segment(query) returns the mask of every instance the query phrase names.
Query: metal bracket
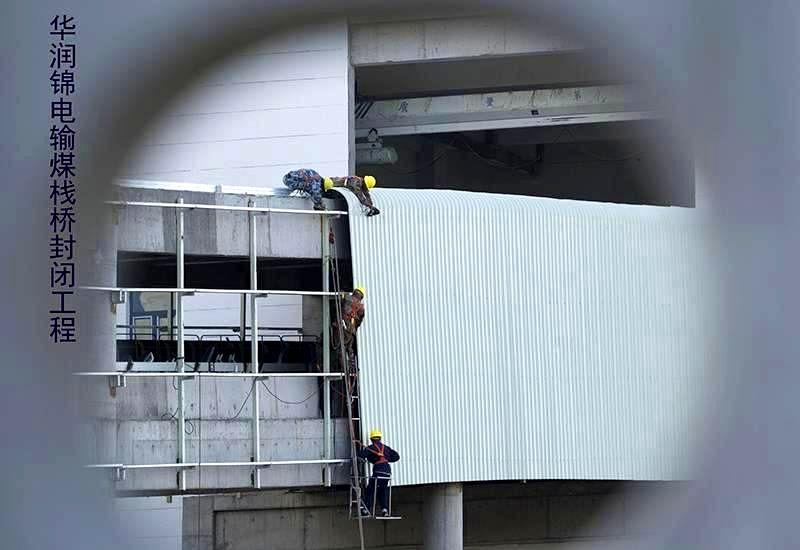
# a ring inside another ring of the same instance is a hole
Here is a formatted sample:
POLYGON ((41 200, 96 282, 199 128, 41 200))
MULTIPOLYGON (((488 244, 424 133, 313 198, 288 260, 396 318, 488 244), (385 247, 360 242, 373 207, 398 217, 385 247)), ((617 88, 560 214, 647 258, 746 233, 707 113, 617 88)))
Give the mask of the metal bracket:
POLYGON ((117 291, 112 291, 110 296, 111 302, 111 312, 116 315, 117 312, 117 306, 126 302, 127 292, 122 290, 117 291))
POLYGON ((125 388, 127 384, 125 374, 110 374, 108 378, 109 389, 111 397, 116 397, 117 388, 125 388))
POLYGON ((127 291, 123 290, 115 290, 111 292, 111 301, 112 305, 117 305, 126 303, 127 299, 127 291))
POLYGON ((113 469, 114 482, 120 482, 126 480, 126 470, 124 466, 118 466, 113 469))

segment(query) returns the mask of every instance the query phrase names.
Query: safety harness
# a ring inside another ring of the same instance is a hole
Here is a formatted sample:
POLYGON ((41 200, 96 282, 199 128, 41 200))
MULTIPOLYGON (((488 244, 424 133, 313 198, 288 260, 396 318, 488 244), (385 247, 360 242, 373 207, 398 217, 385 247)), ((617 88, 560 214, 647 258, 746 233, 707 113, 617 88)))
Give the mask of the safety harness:
POLYGON ((378 457, 378 460, 372 465, 385 464, 389 463, 385 456, 385 445, 376 442, 372 444, 379 450, 372 449, 371 446, 367 448, 369 452, 378 457), (378 448, 379 444, 381 446, 378 448))

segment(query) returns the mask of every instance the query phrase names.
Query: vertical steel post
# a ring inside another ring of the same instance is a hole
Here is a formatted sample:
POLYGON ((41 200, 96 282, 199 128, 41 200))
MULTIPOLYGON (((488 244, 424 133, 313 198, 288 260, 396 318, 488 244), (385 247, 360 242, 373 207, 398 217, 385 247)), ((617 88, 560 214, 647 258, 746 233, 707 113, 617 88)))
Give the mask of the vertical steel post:
MULTIPOLYGON (((331 405, 330 394, 330 377, 323 377, 323 426, 324 432, 323 451, 325 460, 332 459, 332 450, 333 446, 332 437, 331 405)), ((322 266, 322 288, 324 292, 329 292, 329 284, 331 252, 331 244, 328 239, 330 224, 329 217, 321 214, 321 244, 322 266)), ((330 299, 326 296, 322 296, 322 335, 323 339, 322 346, 323 372, 330 373, 330 299)), ((323 481, 325 486, 331 486, 332 480, 330 465, 323 465, 323 481)))
MULTIPOLYGON (((246 337, 247 322, 246 315, 247 295, 243 294, 242 293, 240 303, 240 325, 239 329, 240 339, 240 352, 242 355, 242 362, 244 366, 244 353, 246 337)), ((235 368, 236 372, 238 372, 238 363, 235 368)))
MULTIPOLYGON (((176 250, 177 284, 178 291, 175 298, 176 313, 177 337, 176 370, 181 373, 185 371, 185 362, 184 355, 185 351, 183 307, 183 294, 182 290, 185 286, 184 259, 184 212, 183 208, 178 208, 176 214, 176 250)), ((185 379, 181 375, 178 379, 178 423, 177 427, 178 449, 177 462, 183 464, 186 460, 185 417, 185 379)), ((186 490, 186 470, 180 468, 178 476, 179 490, 186 490)), ((184 198, 178 198, 177 203, 182 204, 184 198)))
MULTIPOLYGON (((253 379, 252 406, 252 458, 254 462, 260 462, 260 429, 259 420, 260 412, 259 383, 258 379, 253 379)), ((250 286, 252 290, 258 290, 257 275, 257 250, 256 217, 255 212, 249 212, 249 221, 250 286)), ((257 299, 255 294, 251 294, 250 302, 251 312, 251 372, 257 373, 259 366, 258 347, 258 322, 257 299)), ((256 489, 261 489, 261 480, 260 476, 261 470, 257 467, 253 468, 253 484, 256 489)), ((248 206, 252 207, 254 203, 249 199, 248 206)))

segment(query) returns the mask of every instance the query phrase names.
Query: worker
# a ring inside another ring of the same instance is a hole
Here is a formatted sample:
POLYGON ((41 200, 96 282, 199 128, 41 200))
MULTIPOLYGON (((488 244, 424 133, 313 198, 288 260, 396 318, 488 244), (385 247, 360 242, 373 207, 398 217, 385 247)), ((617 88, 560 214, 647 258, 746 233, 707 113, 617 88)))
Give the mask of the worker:
POLYGON ((365 311, 363 301, 365 297, 365 288, 361 286, 354 289, 351 295, 342 299, 341 308, 342 318, 340 321, 343 331, 343 340, 351 368, 355 366, 355 361, 353 345, 356 332, 361 325, 365 315, 365 311))
POLYGON ((364 321, 365 311, 363 301, 365 297, 365 289, 362 285, 354 289, 350 296, 344 298, 342 305, 342 315, 345 329, 353 335, 364 321))
POLYGON ((380 507, 380 516, 389 517, 389 508, 388 487, 391 476, 391 463, 399 461, 400 457, 398 453, 382 442, 382 432, 378 429, 372 429, 369 435, 372 443, 368 446, 361 446, 358 456, 372 464, 372 472, 361 507, 361 516, 370 515, 375 503, 373 499, 377 496, 377 500, 380 507))
POLYGON ((314 210, 325 210, 322 200, 322 189, 324 180, 320 174, 313 170, 309 169, 300 169, 288 172, 283 178, 283 184, 293 191, 300 191, 308 194, 313 202, 313 206, 314 210))
POLYGON ((355 176, 337 177, 328 177, 324 179, 324 187, 325 191, 329 191, 334 187, 344 187, 353 192, 366 210, 366 216, 373 216, 381 213, 373 204, 369 191, 376 185, 376 178, 370 175, 362 177, 355 176))

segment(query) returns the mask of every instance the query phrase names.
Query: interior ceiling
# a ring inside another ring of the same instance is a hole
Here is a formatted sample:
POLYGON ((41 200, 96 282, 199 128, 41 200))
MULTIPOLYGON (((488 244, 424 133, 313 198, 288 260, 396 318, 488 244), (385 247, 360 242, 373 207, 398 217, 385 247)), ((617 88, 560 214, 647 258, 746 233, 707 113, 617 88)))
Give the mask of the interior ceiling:
POLYGON ((356 86, 359 99, 375 100, 474 93, 509 90, 594 85, 632 80, 632 76, 614 65, 602 56, 585 52, 562 52, 562 53, 467 59, 455 61, 386 64, 360 67, 356 68, 356 86))

